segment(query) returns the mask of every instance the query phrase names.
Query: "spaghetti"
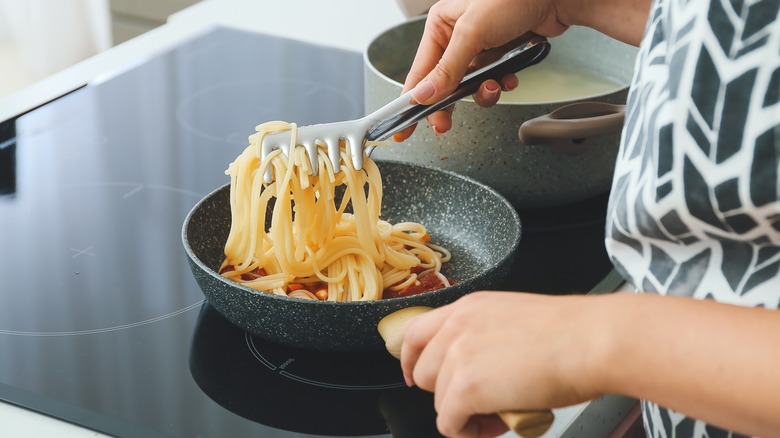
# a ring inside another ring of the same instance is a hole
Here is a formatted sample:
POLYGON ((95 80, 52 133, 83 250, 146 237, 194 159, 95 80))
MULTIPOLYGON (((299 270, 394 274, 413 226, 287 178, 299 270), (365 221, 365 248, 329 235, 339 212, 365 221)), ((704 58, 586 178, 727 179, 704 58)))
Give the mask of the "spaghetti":
POLYGON ((297 298, 336 301, 365 301, 422 292, 448 286, 453 283, 440 272, 442 264, 451 258, 449 251, 429 242, 430 237, 423 225, 412 222, 391 224, 381 219, 382 183, 379 170, 372 160, 366 159, 362 170, 356 170, 352 164, 347 145, 342 142, 340 152, 343 164, 340 172, 334 173, 325 144, 318 144, 317 176, 312 176, 313 170, 303 147, 290 148, 289 158, 280 150, 275 150, 264 159, 260 160, 262 139, 269 132, 290 131, 292 143, 296 140, 297 125, 284 122, 269 122, 257 126, 257 133, 250 137, 250 144, 225 172, 230 178, 231 229, 225 246, 225 259, 219 272, 226 277, 257 290, 297 298), (274 181, 265 184, 263 178, 270 165, 274 181), (270 213, 270 227, 265 228, 270 213))

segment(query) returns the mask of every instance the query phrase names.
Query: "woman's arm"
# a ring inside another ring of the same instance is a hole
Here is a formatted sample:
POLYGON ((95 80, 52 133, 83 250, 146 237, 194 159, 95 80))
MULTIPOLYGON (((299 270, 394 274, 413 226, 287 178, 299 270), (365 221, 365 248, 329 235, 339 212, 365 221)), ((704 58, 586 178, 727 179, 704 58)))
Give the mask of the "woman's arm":
POLYGON ((614 327, 601 354, 604 364, 593 366, 603 392, 616 392, 651 401, 721 427, 752 435, 773 436, 780 433, 780 316, 779 311, 722 304, 707 300, 643 294, 614 296, 607 308, 613 313, 614 327))
POLYGON ((582 402, 612 392, 652 401, 718 426, 748 434, 771 435, 780 430, 780 372, 780 343, 775 339, 780 330, 780 312, 742 307, 684 298, 643 294, 617 294, 602 296, 554 296, 500 292, 480 292, 414 319, 407 329, 400 360, 408 383, 434 392, 440 431, 449 436, 492 436, 506 430, 492 413, 510 410, 553 408, 582 402))
POLYGON ((560 20, 568 26, 584 26, 592 28, 608 36, 628 44, 638 46, 642 38, 646 25, 651 4, 651 0, 557 0, 558 10, 557 14, 560 20))

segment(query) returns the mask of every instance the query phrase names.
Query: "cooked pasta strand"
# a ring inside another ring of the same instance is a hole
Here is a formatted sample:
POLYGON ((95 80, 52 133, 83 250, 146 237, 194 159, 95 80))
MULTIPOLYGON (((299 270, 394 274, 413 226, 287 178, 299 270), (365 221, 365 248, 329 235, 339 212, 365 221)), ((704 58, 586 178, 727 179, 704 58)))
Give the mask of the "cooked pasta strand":
POLYGON ((400 290, 417 283, 423 272, 430 272, 441 277, 444 286, 450 283, 440 272, 442 262, 449 260, 450 254, 446 249, 427 243, 430 238, 423 224, 411 222, 392 224, 380 219, 383 190, 380 172, 375 163, 366 157, 363 170, 356 170, 352 164, 346 143, 341 145, 342 172, 335 174, 325 145, 318 143, 317 176, 312 176, 312 169, 304 147, 291 147, 289 157, 277 150, 260 160, 262 138, 271 132, 290 131, 291 145, 297 142, 297 125, 284 122, 268 122, 258 126, 256 134, 249 137, 250 144, 225 172, 230 178, 231 229, 225 245, 225 258, 221 271, 225 277, 258 290, 301 299, 326 299, 330 301, 360 301, 381 299, 385 290, 400 290), (263 178, 270 165, 274 183, 264 183, 263 178), (265 226, 270 213, 270 227, 265 226))

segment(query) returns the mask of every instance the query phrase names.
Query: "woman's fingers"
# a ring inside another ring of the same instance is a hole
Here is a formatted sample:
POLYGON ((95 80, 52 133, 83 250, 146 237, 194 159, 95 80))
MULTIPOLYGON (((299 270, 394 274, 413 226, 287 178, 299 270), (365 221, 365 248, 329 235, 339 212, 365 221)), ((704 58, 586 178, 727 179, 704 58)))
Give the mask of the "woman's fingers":
MULTIPOLYGON (((452 116, 454 109, 454 104, 445 109, 432 114, 427 118, 428 122, 436 134, 440 135, 445 133, 451 129, 452 125, 452 116)), ((393 140, 397 142, 402 142, 411 136, 415 130, 417 125, 416 124, 393 135, 393 140)))
MULTIPOLYGON (((479 397, 476 393, 480 389, 474 387, 476 376, 469 371, 468 356, 472 352, 461 338, 454 341, 450 340, 446 342, 446 351, 442 354, 443 358, 437 367, 435 376, 437 390, 434 395, 434 404, 437 414, 437 428, 446 436, 479 436, 480 431, 478 423, 469 423, 469 418, 476 413, 473 407, 477 404, 467 403, 463 394, 469 394, 469 397, 479 397)), ((426 349, 423 353, 421 363, 425 358, 426 349)))
MULTIPOLYGON (((518 86, 519 82, 516 75, 510 74, 501 79, 500 83, 492 80, 486 81, 473 96, 475 103, 483 107, 490 107, 495 105, 499 101, 502 91, 512 91, 518 86)), ((452 114, 456 105, 452 105, 427 117, 427 120, 436 133, 440 135, 449 131, 452 127, 452 114)), ((415 124, 393 135, 394 142, 402 142, 409 138, 414 132, 417 125, 415 124)))
POLYGON ((514 74, 508 74, 502 78, 500 82, 493 80, 489 80, 484 82, 473 96, 475 103, 480 106, 485 108, 494 106, 499 102, 502 91, 511 91, 518 87, 519 82, 517 76, 514 74))
POLYGON ((402 142, 409 138, 413 134, 415 130, 417 125, 415 124, 393 135, 393 140, 396 142, 402 142))
POLYGON ((445 436, 454 436, 466 438, 472 438, 495 437, 507 431, 508 427, 497 414, 485 414, 475 413, 468 402, 468 398, 464 397, 457 398, 449 397, 443 401, 441 407, 437 409, 437 429, 445 436))
POLYGON ((502 78, 501 83, 501 87, 502 91, 511 91, 517 88, 519 84, 519 80, 515 74, 507 74, 502 78))
POLYGON ((456 86, 472 59, 481 49, 477 49, 469 56, 473 44, 470 40, 466 46, 461 46, 463 42, 463 37, 459 35, 459 20, 465 11, 461 1, 438 2, 432 7, 427 16, 423 34, 405 84, 404 90, 413 89, 413 96, 419 103, 428 104, 439 100, 456 86))
POLYGON ((463 429, 464 436, 481 438, 490 437, 495 437, 508 431, 508 428, 504 422, 495 414, 485 415, 479 415, 471 416, 463 429))
MULTIPOLYGON (((441 44, 430 42, 426 45, 420 45, 427 48, 423 55, 429 60, 421 62, 420 69, 415 65, 415 76, 420 76, 419 71, 430 71, 413 87, 412 96, 418 103, 430 104, 440 101, 454 90, 465 75, 472 60, 484 49, 479 42, 479 34, 474 32, 472 27, 462 21, 455 23, 443 52, 440 45, 434 49, 427 49, 428 46, 441 44), (431 68, 430 55, 441 52, 438 62, 431 68)), ((432 29, 442 25, 433 20, 432 29)), ((446 32, 441 30, 431 30, 440 34, 446 32)), ((440 41, 446 37, 439 37, 440 41)))
MULTIPOLYGON (((463 78, 472 59, 482 50, 476 42, 468 26, 458 25, 458 20, 464 11, 460 7, 460 2, 449 2, 445 5, 437 4, 429 12, 422 38, 410 70, 404 83, 403 92, 412 90, 412 96, 415 101, 422 104, 431 104, 441 100, 454 90, 463 78)), ((450 130, 452 123, 452 107, 430 115, 427 120, 437 134, 442 134, 450 130)), ((394 135, 394 141, 402 141, 410 137, 415 130, 412 126, 394 135)))
MULTIPOLYGON (((455 88, 465 75, 470 63, 479 51, 476 46, 469 50, 464 50, 463 45, 450 40, 451 37, 461 38, 462 31, 457 34, 453 30, 451 35, 439 25, 431 25, 432 31, 426 25, 426 32, 437 36, 429 38, 424 37, 418 50, 412 68, 408 74, 403 89, 403 93, 413 88, 412 97, 419 103, 430 104, 443 98, 455 88)), ((486 81, 473 96, 476 103, 483 107, 492 107, 498 102, 501 92, 515 89, 519 83, 515 74, 508 74, 499 82, 492 80, 486 81)), ((454 105, 429 116, 427 120, 436 134, 442 135, 451 129, 454 105)), ((406 140, 415 132, 416 124, 393 135, 393 141, 400 142, 406 140)))
POLYGON ((495 436, 507 430, 492 413, 520 408, 568 405, 583 400, 582 394, 572 382, 579 378, 558 371, 580 368, 561 362, 569 360, 569 355, 560 355, 559 351, 572 351, 571 345, 579 345, 580 322, 591 320, 572 317, 582 311, 581 303, 574 298, 562 299, 530 294, 495 292, 474 292, 451 304, 416 317, 407 326, 401 353, 401 361, 406 381, 434 394, 434 404, 437 414, 437 428, 446 436, 471 437, 495 436))
MULTIPOLYGON (((420 44, 403 87, 403 93, 412 90, 412 96, 418 103, 431 104, 441 100, 455 89, 464 76, 474 58, 484 50, 499 46, 530 30, 549 37, 560 35, 569 26, 560 22, 551 2, 518 2, 514 0, 482 0, 476 1, 454 0, 440 0, 429 10, 420 44)), ((482 106, 496 105, 501 90, 511 90, 517 86, 517 78, 510 74, 499 81, 500 89, 497 93, 493 83, 484 84, 474 96, 475 101, 482 106)), ((452 122, 450 115, 439 112, 429 117, 429 121, 438 134, 442 134, 450 129, 452 122)), ((412 135, 414 128, 408 128, 394 135, 394 141, 403 141, 412 135)))
POLYGON ((482 84, 478 90, 473 96, 475 103, 482 107, 490 107, 495 105, 499 100, 501 93, 501 86, 496 80, 488 80, 482 84))
POLYGON ((447 132, 451 129, 452 125, 452 115, 454 111, 454 104, 440 111, 438 111, 432 114, 427 118, 428 122, 434 130, 437 135, 441 135, 447 132))
MULTIPOLYGON (((434 391, 435 373, 433 377, 424 374, 418 375, 417 364, 423 351, 428 349, 430 342, 439 331, 442 325, 449 315, 450 310, 450 306, 444 306, 439 308, 418 316, 408 323, 401 350, 401 356, 400 360, 405 380, 409 385, 416 385, 429 391, 434 391), (415 379, 422 376, 425 376, 424 381, 419 382, 415 379)), ((427 359, 431 359, 435 356, 429 351, 427 359)))
POLYGON ((489 381, 496 378, 495 373, 501 373, 501 367, 490 368, 491 359, 486 360, 485 356, 494 357, 490 351, 485 352, 485 340, 480 336, 464 335, 464 332, 475 334, 483 324, 476 322, 473 312, 480 312, 472 299, 469 305, 454 309, 440 327, 420 356, 415 373, 416 378, 423 383, 435 378, 434 405, 438 414, 437 419, 437 427, 445 436, 472 437, 494 437, 506 431, 507 427, 497 416, 484 414, 494 412, 496 391, 489 389, 494 385, 489 381))

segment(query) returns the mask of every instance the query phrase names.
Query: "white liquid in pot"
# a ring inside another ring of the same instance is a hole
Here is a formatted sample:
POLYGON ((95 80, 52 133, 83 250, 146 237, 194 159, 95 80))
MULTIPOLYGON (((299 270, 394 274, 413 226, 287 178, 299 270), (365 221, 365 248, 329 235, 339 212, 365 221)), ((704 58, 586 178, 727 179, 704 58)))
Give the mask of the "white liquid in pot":
POLYGON ((516 103, 531 103, 551 101, 572 100, 590 96, 597 95, 616 90, 625 86, 615 80, 591 71, 542 63, 531 67, 518 73, 519 84, 517 88, 510 92, 502 92, 499 102, 516 103))

